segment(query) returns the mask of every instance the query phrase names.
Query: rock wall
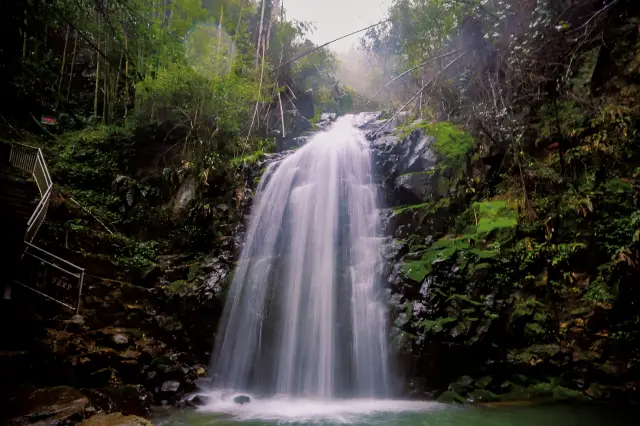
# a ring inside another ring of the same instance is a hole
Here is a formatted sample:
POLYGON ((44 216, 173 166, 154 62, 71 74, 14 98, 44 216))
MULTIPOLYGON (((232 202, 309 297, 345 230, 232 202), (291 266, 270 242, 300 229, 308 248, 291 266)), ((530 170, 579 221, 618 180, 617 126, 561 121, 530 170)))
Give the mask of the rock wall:
MULTIPOLYGON (((573 207, 561 191, 537 189, 535 202, 544 205, 555 204, 562 219, 542 221, 530 218, 510 191, 514 182, 496 177, 501 165, 500 154, 489 148, 485 154, 469 152, 463 161, 439 142, 453 135, 446 127, 420 121, 392 126, 376 134, 380 120, 362 126, 369 131, 385 207, 383 215, 388 242, 384 251, 386 290, 390 313, 391 333, 398 372, 405 392, 418 397, 437 398, 445 402, 519 401, 527 399, 638 401, 640 371, 636 368, 637 346, 621 336, 632 336, 628 330, 617 336, 612 330, 626 330, 638 315, 615 291, 632 292, 631 276, 637 276, 633 266, 610 257, 610 243, 617 247, 635 241, 630 229, 639 190, 637 178, 628 179, 623 189, 616 178, 603 180, 590 200, 600 206, 589 211, 573 207), (585 230, 608 228, 617 236, 607 242, 585 230), (602 270, 612 271, 610 276, 602 276, 602 270)), ((457 135, 459 145, 465 144, 463 135, 457 135)))

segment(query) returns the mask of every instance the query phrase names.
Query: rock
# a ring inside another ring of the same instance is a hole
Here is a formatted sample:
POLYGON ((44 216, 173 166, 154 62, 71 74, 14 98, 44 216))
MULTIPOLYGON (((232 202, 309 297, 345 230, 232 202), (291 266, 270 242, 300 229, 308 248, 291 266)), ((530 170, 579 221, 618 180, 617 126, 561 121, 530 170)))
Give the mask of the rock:
POLYGON ((197 407, 204 406, 208 404, 210 398, 208 396, 204 395, 197 395, 192 398, 189 401, 190 404, 197 407))
POLYGON ((11 406, 12 413, 9 414, 9 418, 8 425, 38 424, 39 425, 55 425, 63 423, 70 423, 80 421, 86 416, 86 412, 90 407, 89 399, 81 392, 73 388, 65 386, 40 389, 34 391, 24 400, 17 399, 11 406))
POLYGON ((395 153, 400 156, 400 160, 396 166, 396 173, 400 175, 408 173, 426 171, 432 169, 436 163, 436 155, 431 151, 431 146, 435 140, 432 136, 425 135, 423 130, 416 130, 408 136, 399 144, 394 149, 395 153))
POLYGON ((462 393, 469 389, 472 385, 474 381, 471 377, 467 376, 461 376, 457 381, 450 384, 449 386, 449 390, 459 393, 462 393))
POLYGON ((233 402, 234 400, 234 403, 242 405, 251 401, 250 397, 245 395, 240 395, 235 397, 234 396, 233 402))
POLYGON ((466 400, 462 396, 457 393, 453 391, 444 391, 437 400, 438 402, 450 404, 458 403, 462 403, 462 404, 466 403, 466 400))
POLYGON ((336 117, 337 117, 335 113, 322 113, 320 117, 320 121, 335 121, 336 117))
POLYGON ((120 333, 119 333, 112 336, 112 341, 117 345, 121 346, 128 345, 129 341, 129 339, 126 334, 120 333))
POLYGON ((477 387, 483 389, 487 387, 492 381, 492 377, 490 376, 484 376, 476 381, 475 384, 477 387))
POLYGON ((183 182, 178 191, 175 198, 173 211, 174 215, 178 216, 182 213, 185 212, 188 206, 195 197, 196 193, 196 185, 194 179, 190 178, 186 178, 183 182))
POLYGON ((73 324, 80 325, 84 325, 84 319, 81 315, 77 314, 75 315, 73 315, 70 320, 73 324))
POLYGON ((379 111, 377 112, 366 112, 357 114, 354 118, 354 124, 362 130, 366 132, 374 132, 379 129, 380 126, 384 124, 384 120, 378 120, 383 113, 379 111))
POLYGON ((108 396, 116 410, 128 415, 129 414, 138 415, 142 416, 147 415, 150 411, 152 400, 150 393, 141 385, 124 385, 120 386, 107 387, 101 392, 108 396))
POLYGON ((161 388, 161 392, 166 393, 174 393, 178 391, 180 387, 180 382, 176 381, 167 381, 163 383, 161 388))
POLYGON ((592 383, 589 387, 585 392, 588 396, 594 399, 598 399, 602 398, 605 394, 606 389, 598 383, 592 383))
POLYGON ((469 394, 469 401, 473 403, 482 402, 491 402, 498 401, 499 399, 498 395, 484 389, 476 389, 469 394))
POLYGON ((410 173, 398 176, 395 182, 395 186, 397 193, 397 202, 402 205, 420 203, 428 200, 432 194, 432 181, 435 174, 428 172, 418 172, 414 173, 410 173))
POLYGON ((110 414, 99 414, 92 417, 79 423, 79 426, 153 426, 153 423, 141 417, 130 415, 126 416, 121 413, 112 413, 110 414))

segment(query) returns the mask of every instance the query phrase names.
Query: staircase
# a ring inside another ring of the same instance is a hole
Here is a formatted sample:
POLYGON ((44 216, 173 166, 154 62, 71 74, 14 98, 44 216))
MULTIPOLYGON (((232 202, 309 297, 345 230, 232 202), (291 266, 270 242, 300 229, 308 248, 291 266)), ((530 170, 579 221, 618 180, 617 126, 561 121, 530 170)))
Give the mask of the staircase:
POLYGON ((11 299, 12 289, 16 283, 27 289, 78 312, 80 305, 80 297, 84 275, 83 269, 40 248, 33 244, 33 240, 46 216, 53 187, 42 151, 38 148, 17 144, 0 143, 0 232, 3 250, 0 266, 0 300, 6 301, 11 299))
POLYGON ((0 233, 2 237, 3 252, 8 255, 3 256, 2 267, 3 274, 0 278, 0 290, 13 283, 15 268, 19 261, 23 250, 28 221, 36 208, 40 197, 38 190, 35 184, 29 181, 29 177, 27 173, 8 164, 8 154, 6 163, 4 159, 0 165, 0 233))

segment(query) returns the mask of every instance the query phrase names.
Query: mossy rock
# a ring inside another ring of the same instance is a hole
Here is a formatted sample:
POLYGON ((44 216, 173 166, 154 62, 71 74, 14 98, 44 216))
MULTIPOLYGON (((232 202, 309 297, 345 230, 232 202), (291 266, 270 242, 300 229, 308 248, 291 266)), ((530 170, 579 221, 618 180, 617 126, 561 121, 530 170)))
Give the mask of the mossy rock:
POLYGON ((176 294, 183 295, 187 293, 195 287, 189 282, 185 280, 177 280, 168 285, 166 289, 168 294, 176 294))
POLYGON ((552 397, 554 401, 569 401, 567 400, 576 401, 588 401, 589 399, 585 394, 579 391, 567 388, 560 386, 558 386, 553 389, 552 397))
POLYGON ((202 263, 198 262, 194 263, 192 263, 189 267, 187 279, 188 282, 191 282, 195 280, 198 276, 203 275, 203 270, 202 263))
POLYGON ((474 381, 470 376, 462 376, 457 380, 449 385, 449 390, 460 394, 465 392, 471 389, 474 381))
POLYGON ((486 388, 492 381, 494 379, 490 376, 484 376, 476 381, 475 384, 478 388, 482 389, 486 388))
POLYGON ((151 366, 168 365, 173 365, 174 363, 172 359, 168 356, 158 356, 153 359, 150 364, 151 366))
POLYGON ((500 397, 492 392, 485 389, 477 389, 469 393, 469 400, 474 403, 479 402, 492 402, 499 401, 500 397))
POLYGON ((441 394, 437 400, 438 402, 448 404, 464 404, 468 401, 467 400, 459 394, 453 391, 446 391, 441 394))

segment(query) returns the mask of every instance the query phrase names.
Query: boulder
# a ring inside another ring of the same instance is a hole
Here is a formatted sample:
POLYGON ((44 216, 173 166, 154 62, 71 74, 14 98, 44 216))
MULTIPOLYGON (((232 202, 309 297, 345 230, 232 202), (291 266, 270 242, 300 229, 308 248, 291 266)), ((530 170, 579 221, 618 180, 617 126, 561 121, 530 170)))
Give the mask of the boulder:
POLYGON ((126 416, 121 413, 113 413, 109 414, 98 414, 79 423, 79 426, 153 426, 153 423, 139 416, 131 415, 126 416))
POLYGON ((245 403, 249 403, 251 400, 249 396, 245 395, 239 395, 235 397, 234 397, 233 401, 237 404, 244 405, 245 403))
POLYGON ((167 381, 162 384, 161 388, 161 392, 168 393, 173 393, 177 392, 180 387, 180 382, 176 381, 167 381))
POLYGON ((394 147, 394 154, 399 155, 399 160, 395 167, 395 173, 399 175, 416 172, 426 171, 431 169, 435 166, 437 158, 430 148, 435 140, 434 137, 426 135, 422 129, 419 129, 414 131, 399 144, 394 147))
POLYGON ((116 408, 116 410, 128 415, 130 414, 143 416, 148 414, 150 411, 152 397, 143 385, 121 385, 108 387, 102 390, 102 393, 109 398, 112 406, 116 408))
POLYGON ((398 176, 395 182, 395 186, 397 194, 397 202, 401 205, 413 204, 426 201, 431 197, 432 191, 432 185, 433 173, 427 172, 417 172, 415 173, 410 173, 398 176))
POLYGON ((122 333, 118 333, 113 335, 111 339, 114 344, 120 346, 124 346, 128 345, 129 341, 129 339, 126 334, 122 333))
POLYGON ((195 197, 196 193, 196 186, 195 182, 193 178, 186 178, 183 182, 178 191, 175 197, 173 208, 173 212, 176 217, 180 215, 185 213, 188 206, 195 197))
POLYGON ((8 417, 7 425, 24 425, 28 424, 49 425, 53 425, 65 423, 71 423, 80 421, 94 411, 87 396, 73 388, 65 386, 58 387, 38 389, 29 394, 26 398, 18 398, 12 403, 8 417))
POLYGON ((200 395, 195 395, 194 397, 189 400, 189 404, 195 407, 197 407, 204 406, 208 404, 210 398, 208 396, 199 394, 200 395))

